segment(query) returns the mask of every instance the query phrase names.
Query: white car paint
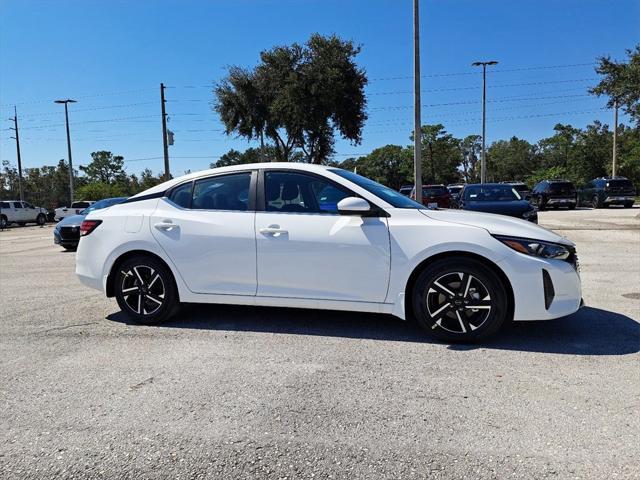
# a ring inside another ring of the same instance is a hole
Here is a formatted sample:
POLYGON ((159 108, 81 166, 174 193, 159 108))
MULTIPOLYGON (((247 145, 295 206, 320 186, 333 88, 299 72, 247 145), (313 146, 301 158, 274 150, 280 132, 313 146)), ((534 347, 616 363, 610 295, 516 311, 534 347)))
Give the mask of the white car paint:
POLYGON ((70 207, 60 207, 55 209, 54 220, 58 221, 71 216, 80 214, 84 209, 90 206, 96 202, 94 201, 78 201, 72 203, 70 207))
POLYGON ((405 294, 411 273, 436 255, 454 252, 478 255, 498 266, 507 277, 513 292, 515 320, 552 319, 573 313, 579 308, 581 300, 580 277, 574 266, 564 261, 531 256, 516 252, 491 235, 498 234, 541 240, 572 246, 571 242, 550 231, 526 221, 503 216, 462 211, 442 211, 396 208, 370 192, 322 166, 294 163, 271 163, 226 167, 195 173, 163 183, 105 211, 92 212, 86 219, 99 219, 103 222, 95 231, 81 239, 76 258, 76 274, 85 285, 107 292, 107 280, 114 264, 121 255, 133 250, 151 252, 165 261, 175 278, 180 300, 184 302, 279 306, 390 313, 405 319, 405 294), (294 170, 316 174, 344 186, 383 210, 388 216, 368 217, 286 212, 193 210, 181 208, 165 197, 154 197, 185 181, 220 174, 258 169, 294 170), (549 272, 556 290, 555 300, 547 311, 545 305, 541 277, 542 267, 549 272), (140 224, 142 228, 130 229, 131 224, 140 224))
POLYGON ((13 223, 37 223, 39 216, 43 215, 46 221, 47 212, 45 208, 34 206, 27 202, 16 200, 4 200, 0 202, 0 218, 5 225, 13 223))

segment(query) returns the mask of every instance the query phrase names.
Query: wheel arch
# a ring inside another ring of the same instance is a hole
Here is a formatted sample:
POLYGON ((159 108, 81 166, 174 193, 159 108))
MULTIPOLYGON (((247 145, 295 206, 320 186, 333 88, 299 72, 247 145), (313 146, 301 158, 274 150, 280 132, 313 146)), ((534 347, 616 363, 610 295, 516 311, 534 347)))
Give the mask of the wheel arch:
POLYGON ((428 257, 421 261, 414 269, 410 275, 404 290, 405 314, 407 320, 415 321, 411 298, 411 293, 420 273, 429 265, 436 261, 448 258, 453 259, 471 259, 483 264, 498 276, 507 293, 508 314, 508 318, 513 318, 515 304, 513 288, 507 276, 504 272, 497 264, 483 256, 475 253, 460 250, 458 251, 450 251, 438 253, 428 257))
POLYGON ((137 256, 143 256, 150 257, 164 265, 171 275, 171 281, 173 282, 178 300, 180 300, 180 292, 173 271, 166 261, 156 254, 147 250, 140 249, 136 249, 125 252, 118 257, 113 263, 108 275, 106 283, 106 297, 115 297, 114 285, 115 273, 121 264, 130 258, 137 256))

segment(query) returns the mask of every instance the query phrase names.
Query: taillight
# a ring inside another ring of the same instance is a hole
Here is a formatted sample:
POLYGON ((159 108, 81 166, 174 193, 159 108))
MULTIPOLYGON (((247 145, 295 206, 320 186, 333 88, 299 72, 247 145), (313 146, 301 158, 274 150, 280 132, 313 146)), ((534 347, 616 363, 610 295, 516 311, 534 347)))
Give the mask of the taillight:
POLYGON ((98 227, 102 222, 102 220, 83 220, 80 227, 80 236, 84 236, 88 235, 98 227))

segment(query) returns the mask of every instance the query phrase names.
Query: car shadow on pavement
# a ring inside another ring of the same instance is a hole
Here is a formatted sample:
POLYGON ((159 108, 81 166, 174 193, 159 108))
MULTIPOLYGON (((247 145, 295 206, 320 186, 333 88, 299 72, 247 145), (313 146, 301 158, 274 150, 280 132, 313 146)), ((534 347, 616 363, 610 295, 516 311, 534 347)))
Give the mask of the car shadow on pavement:
MULTIPOLYGON (((184 304, 176 317, 153 328, 176 328, 223 331, 239 331, 284 334, 325 336, 390 341, 425 343, 439 343, 429 338, 418 326, 388 315, 347 312, 245 306, 184 304)), ((507 325, 495 338, 479 344, 450 344, 449 349, 461 351, 484 348, 577 355, 622 355, 640 352, 640 323, 624 315, 591 307, 585 307, 574 314, 560 319, 548 321, 514 322, 507 325)), ((107 316, 109 320, 135 326, 124 314, 118 312, 107 316)))

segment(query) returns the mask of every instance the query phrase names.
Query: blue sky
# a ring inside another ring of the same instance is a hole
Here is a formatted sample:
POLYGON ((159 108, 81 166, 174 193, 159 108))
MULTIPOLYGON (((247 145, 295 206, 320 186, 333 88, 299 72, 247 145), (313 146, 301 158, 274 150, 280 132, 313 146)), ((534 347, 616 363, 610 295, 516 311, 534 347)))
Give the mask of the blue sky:
MULTIPOLYGON (((230 148, 246 149, 248 142, 223 135, 217 116, 211 110, 211 85, 223 76, 228 65, 255 66, 260 51, 279 44, 305 41, 311 33, 335 34, 363 45, 358 61, 368 74, 368 119, 361 146, 337 141, 338 160, 387 144, 408 145, 412 119, 412 0, 211 0, 63 1, 0 0, 0 159, 16 163, 15 147, 8 119, 17 104, 24 168, 52 164, 67 156, 63 107, 52 102, 57 98, 74 98, 79 102, 70 108, 74 165, 89 163, 91 151, 108 150, 124 156, 131 174, 147 167, 158 173, 162 168, 162 146, 159 94, 160 81, 167 85, 169 128, 175 132, 175 145, 170 147, 172 173, 203 169, 230 148)), ((551 134, 554 124, 560 122, 583 126, 595 119, 611 124, 612 112, 602 109, 605 101, 586 95, 587 88, 597 82, 593 63, 600 54, 624 59, 624 50, 640 41, 640 3, 636 0, 493 1, 451 0, 421 0, 423 98, 423 123, 441 123, 457 137, 481 131, 481 74, 469 65, 475 60, 494 59, 500 62, 488 76, 488 141, 515 135, 533 141, 551 134)))

